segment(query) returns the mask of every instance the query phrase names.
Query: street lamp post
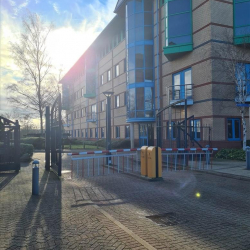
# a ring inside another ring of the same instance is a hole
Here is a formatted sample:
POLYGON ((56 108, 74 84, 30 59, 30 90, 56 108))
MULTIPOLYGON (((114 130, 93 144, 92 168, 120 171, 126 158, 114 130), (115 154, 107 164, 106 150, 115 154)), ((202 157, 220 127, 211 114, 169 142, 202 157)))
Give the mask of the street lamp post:
MULTIPOLYGON (((107 97, 106 112, 106 151, 111 150, 111 96, 115 93, 113 92, 107 91, 102 93, 107 97)), ((107 158, 107 164, 109 164, 111 159, 109 158, 107 158)), ((107 154, 110 155, 110 153, 107 154)))

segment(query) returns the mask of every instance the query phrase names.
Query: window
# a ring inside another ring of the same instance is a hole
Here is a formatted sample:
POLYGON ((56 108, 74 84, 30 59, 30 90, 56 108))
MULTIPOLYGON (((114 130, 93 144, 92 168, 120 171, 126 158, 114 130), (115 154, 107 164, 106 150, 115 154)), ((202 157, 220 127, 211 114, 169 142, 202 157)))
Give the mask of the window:
POLYGON ((130 127, 131 126, 127 125, 125 127, 125 138, 130 138, 130 127))
POLYGON ((197 120, 192 120, 190 121, 191 131, 192 139, 196 140, 196 141, 201 139, 201 124, 200 119, 195 119, 197 120))
POLYGON ((191 73, 191 69, 187 69, 187 70, 182 71, 173 75, 173 100, 179 100, 187 98, 188 99, 192 99, 192 86, 191 73))
MULTIPOLYGON (((192 1, 190 0, 165 0, 165 21, 166 33, 165 31, 166 36, 165 43, 166 47, 171 47, 178 45, 179 47, 178 51, 181 52, 192 51, 192 5, 191 7, 192 1), (183 45, 182 49, 180 45, 183 45)), ((172 53, 176 53, 176 51, 170 49, 164 50, 165 54, 172 53)))
POLYGON ((250 0, 235 0, 234 3, 234 40, 235 44, 237 44, 250 43, 250 0), (247 38, 248 36, 248 39, 244 39, 247 38))
POLYGON ((98 130, 99 129, 95 128, 95 138, 98 138, 98 130))
POLYGON ((100 78, 100 84, 103 85, 104 83, 104 75, 102 74, 100 78))
POLYGON ((105 103, 106 105, 105 101, 101 101, 101 112, 105 111, 105 103))
POLYGON ((78 137, 80 137, 80 130, 78 128, 78 137))
POLYGON ((139 87, 141 88, 129 89, 128 101, 127 106, 128 104, 128 110, 127 115, 128 113, 128 118, 153 118, 154 116, 154 110, 153 87, 139 87))
POLYGON ((101 128, 101 138, 104 138, 105 136, 105 132, 104 128, 101 128))
POLYGON ((115 106, 116 108, 120 107, 120 99, 118 94, 116 97, 115 95, 115 106))
POLYGON ((91 128, 90 130, 90 138, 94 137, 93 136, 93 132, 91 128))
POLYGON ((81 137, 84 138, 84 130, 81 130, 81 137))
POLYGON ((240 119, 236 118, 228 118, 227 121, 227 137, 229 141, 240 141, 241 139, 241 131, 240 127, 241 127, 240 119))
POLYGON ((82 87, 81 91, 81 95, 83 98, 84 94, 84 89, 82 87))
POLYGON ((111 70, 108 70, 107 75, 107 80, 108 82, 111 81, 111 70))
POLYGON ((89 130, 85 129, 85 138, 88 138, 88 131, 89 130))
POLYGON ((91 106, 91 119, 95 120, 96 118, 96 104, 95 104, 91 106))
POLYGON ((115 67, 115 77, 119 76, 119 65, 118 63, 115 67))
POLYGON ((167 135, 168 139, 176 140, 174 139, 176 139, 177 131, 177 126, 176 122, 171 122, 171 126, 169 126, 169 122, 167 122, 167 132, 168 130, 167 135))
POLYGON ((120 138, 120 127, 118 126, 116 126, 116 138, 120 138))
POLYGON ((84 109, 81 109, 81 117, 84 117, 84 109))

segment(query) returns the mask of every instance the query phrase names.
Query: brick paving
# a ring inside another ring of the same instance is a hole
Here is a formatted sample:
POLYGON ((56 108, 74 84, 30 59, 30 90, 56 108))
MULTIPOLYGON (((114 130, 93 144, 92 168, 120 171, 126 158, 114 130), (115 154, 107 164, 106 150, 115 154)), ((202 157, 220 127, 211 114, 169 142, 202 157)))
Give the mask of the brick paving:
MULTIPOLYGON (((250 215, 249 211, 250 203, 249 195, 250 191, 249 182, 240 180, 211 175, 205 173, 185 172, 174 172, 164 173, 164 181, 158 182, 149 182, 129 175, 119 174, 82 179, 72 180, 67 177, 60 181, 53 173, 44 171, 43 163, 41 161, 40 172, 40 197, 31 196, 31 165, 23 166, 19 174, 9 173, 0 173, 0 249, 250 249, 250 215), (165 214, 160 223, 153 221, 146 216, 165 214), (197 191, 201 194, 201 198, 196 198, 197 191)), ((44 159, 44 154, 35 154, 36 158, 44 159)), ((63 164, 68 164, 66 157, 63 164)))

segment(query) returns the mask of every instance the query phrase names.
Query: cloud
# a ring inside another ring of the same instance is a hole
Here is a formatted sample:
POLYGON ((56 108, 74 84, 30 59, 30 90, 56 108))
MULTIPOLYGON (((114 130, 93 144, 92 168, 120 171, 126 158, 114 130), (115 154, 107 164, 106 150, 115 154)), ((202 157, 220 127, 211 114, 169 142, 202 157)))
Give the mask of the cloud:
MULTIPOLYGON (((90 4, 84 4, 80 5, 78 0, 75 0, 75 4, 71 5, 72 9, 63 7, 55 2, 54 1, 52 6, 57 13, 61 13, 60 18, 63 18, 63 22, 50 33, 47 43, 48 53, 51 58, 53 65, 58 69, 63 65, 65 73, 70 69, 96 38, 114 16, 113 10, 117 0, 107 0, 106 5, 104 5, 97 0, 93 0, 90 4)), ((22 29, 18 19, 12 19, 8 11, 4 10, 1 12, 0 49, 0 110, 2 111, 10 109, 10 104, 6 105, 6 96, 7 94, 5 88, 7 84, 16 82, 22 75, 18 68, 15 64, 8 49, 9 41, 15 41, 19 31, 22 29)), ((20 9, 28 5, 29 1, 27 0, 18 5, 14 5, 14 1, 8 0, 12 2, 12 6, 16 7, 16 15, 19 13, 20 9)), ((50 22, 52 20, 45 20, 46 22, 50 22)), ((46 18, 53 18, 48 15, 46 18)), ((35 0, 37 4, 40 1, 35 0)))
POLYGON ((59 14, 60 14, 59 6, 58 3, 53 3, 53 7, 56 13, 59 14))
POLYGON ((15 1, 9 0, 8 1, 8 2, 10 5, 10 6, 14 7, 16 5, 15 1))

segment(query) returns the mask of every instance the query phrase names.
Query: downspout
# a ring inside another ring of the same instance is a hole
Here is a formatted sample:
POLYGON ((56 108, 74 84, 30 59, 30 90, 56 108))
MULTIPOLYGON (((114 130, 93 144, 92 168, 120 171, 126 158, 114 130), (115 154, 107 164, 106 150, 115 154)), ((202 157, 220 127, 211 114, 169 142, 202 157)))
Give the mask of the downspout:
POLYGON ((159 1, 155 1, 157 2, 156 5, 157 9, 156 14, 157 12, 157 19, 156 17, 157 23, 156 22, 157 27, 156 29, 157 31, 157 109, 160 110, 160 91, 159 74, 159 1))

